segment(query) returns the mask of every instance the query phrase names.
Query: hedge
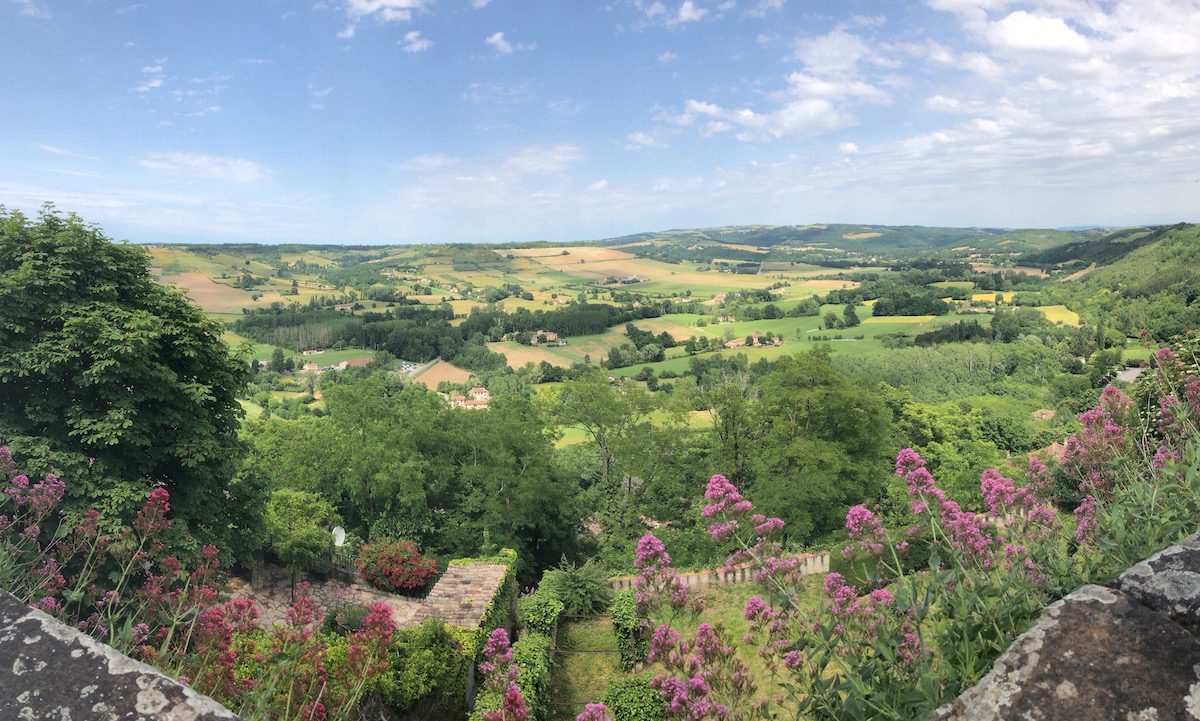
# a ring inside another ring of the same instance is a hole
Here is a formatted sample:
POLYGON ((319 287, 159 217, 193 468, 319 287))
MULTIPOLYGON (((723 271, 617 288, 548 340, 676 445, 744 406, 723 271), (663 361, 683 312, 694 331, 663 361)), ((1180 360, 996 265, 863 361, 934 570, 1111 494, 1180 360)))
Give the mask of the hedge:
POLYGON ((565 610, 565 606, 555 591, 539 587, 535 592, 519 599, 518 604, 518 615, 521 628, 533 633, 543 634, 551 639, 555 639, 558 624, 565 610))
POLYGON ((613 721, 662 721, 665 717, 665 706, 660 692, 650 687, 650 674, 626 677, 618 677, 611 682, 605 700, 605 704, 613 721))
POLYGON ((518 556, 516 550, 504 548, 495 555, 490 557, 458 559, 450 561, 449 567, 479 563, 500 564, 506 567, 506 573, 497 592, 489 602, 479 626, 472 629, 458 628, 452 630, 461 637, 464 647, 470 650, 472 658, 478 661, 491 631, 499 627, 509 628, 511 604, 516 593, 516 581, 515 570, 518 556))
POLYGON ((625 671, 634 670, 640 664, 645 662, 648 651, 648 639, 645 632, 645 621, 638 613, 633 589, 625 589, 616 593, 609 609, 609 615, 618 644, 620 667, 625 671))
MULTIPOLYGON (((549 717, 550 683, 552 656, 550 639, 546 635, 538 633, 527 633, 513 644, 513 661, 518 670, 517 684, 524 698, 531 718, 537 721, 544 721, 549 717)), ((482 721, 484 712, 500 710, 502 703, 502 697, 494 692, 488 691, 477 696, 474 709, 467 721, 482 721)))

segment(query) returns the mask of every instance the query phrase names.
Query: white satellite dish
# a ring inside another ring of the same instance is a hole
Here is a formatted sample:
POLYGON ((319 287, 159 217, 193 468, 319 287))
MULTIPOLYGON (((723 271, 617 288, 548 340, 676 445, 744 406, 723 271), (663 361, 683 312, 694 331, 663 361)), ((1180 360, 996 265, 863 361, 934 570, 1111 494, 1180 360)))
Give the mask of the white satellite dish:
POLYGON ((336 547, 340 547, 344 545, 346 540, 346 534, 344 528, 337 526, 332 530, 333 538, 333 542, 336 547))

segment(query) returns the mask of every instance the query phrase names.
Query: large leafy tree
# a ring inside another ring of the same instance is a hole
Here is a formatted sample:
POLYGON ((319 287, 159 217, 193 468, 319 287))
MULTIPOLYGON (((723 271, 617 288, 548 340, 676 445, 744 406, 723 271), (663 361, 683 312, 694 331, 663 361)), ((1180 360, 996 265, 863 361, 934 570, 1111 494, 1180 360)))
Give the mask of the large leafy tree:
POLYGON ((247 537, 261 514, 261 498, 243 484, 231 483, 242 450, 237 435, 241 410, 236 398, 245 381, 246 364, 232 356, 220 337, 222 329, 179 293, 152 281, 148 254, 141 247, 116 243, 75 215, 63 216, 47 205, 37 220, 0 208, 0 438, 52 471, 88 469, 69 486, 69 498, 74 508, 99 507, 117 511, 144 498, 149 486, 162 484, 171 492, 174 517, 186 523, 192 539, 230 547, 238 536, 247 537))
POLYGON ((808 540, 841 527, 846 506, 879 499, 889 475, 889 463, 894 435, 891 414, 875 390, 852 382, 833 368, 829 348, 822 347, 780 360, 762 384, 756 411, 759 451, 755 460, 751 495, 765 514, 780 516, 787 524, 787 534, 798 540, 808 540))

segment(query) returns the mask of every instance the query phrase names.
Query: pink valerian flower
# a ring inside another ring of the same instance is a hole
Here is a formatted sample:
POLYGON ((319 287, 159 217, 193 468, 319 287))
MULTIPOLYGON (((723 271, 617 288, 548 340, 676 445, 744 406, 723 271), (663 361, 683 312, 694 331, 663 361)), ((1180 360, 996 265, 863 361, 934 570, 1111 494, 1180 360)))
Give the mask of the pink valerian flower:
POLYGON ((584 711, 576 716, 576 721, 612 721, 611 717, 608 715, 606 706, 602 703, 586 703, 584 709, 584 711))
POLYGON ((670 655, 677 650, 681 637, 672 627, 666 624, 658 624, 652 633, 649 645, 649 649, 646 660, 651 663, 655 663, 662 659, 666 661, 674 660, 670 655))
POLYGON ((61 503, 65 493, 65 485, 55 474, 47 474, 42 480, 31 486, 26 475, 17 475, 10 479, 10 487, 4 491, 16 506, 25 506, 29 508, 35 518, 42 519, 61 503))
POLYGON ((480 671, 484 674, 486 687, 502 696, 501 708, 497 710, 485 711, 483 715, 484 721, 523 721, 529 718, 529 713, 524 699, 517 685, 519 670, 513 662, 513 654, 507 631, 503 628, 497 628, 491 631, 483 651, 484 660, 479 665, 480 671))
POLYGON ((10 448, 6 446, 0 446, 0 476, 6 475, 12 472, 17 467, 13 460, 10 448))
POLYGON ((297 583, 292 602, 285 615, 285 619, 290 626, 297 629, 309 626, 320 621, 323 617, 323 611, 313 598, 308 595, 309 583, 297 583))
MULTIPOLYGON (((1126 453, 1129 443, 1125 429, 1116 422, 1113 416, 1105 406, 1098 406, 1078 416, 1083 429, 1065 440, 1062 465, 1070 477, 1077 482, 1082 493, 1092 493, 1115 483, 1119 475, 1117 463, 1126 453)), ((1112 400, 1107 407, 1120 408, 1120 404, 1112 400)))
POLYGON ((1075 536, 1075 541, 1082 544, 1096 527, 1097 523, 1096 517, 1097 503, 1095 496, 1090 495, 1085 497, 1077 508, 1073 512, 1077 521, 1075 536))
POLYGON ((1172 463, 1178 462, 1182 460, 1182 454, 1172 449, 1164 446, 1158 448, 1151 461, 1152 468, 1161 469, 1172 463))
POLYGON ((698 602, 692 598, 688 588, 671 565, 671 560, 661 541, 652 534, 646 534, 637 542, 634 566, 640 571, 634 582, 636 602, 639 614, 646 618, 653 610, 661 605, 666 604, 679 611, 695 607, 698 602))
POLYGON ((1187 406, 1194 419, 1200 420, 1200 379, 1189 377, 1186 384, 1184 392, 1184 398, 1187 406))
POLYGON ((144 506, 137 514, 133 526, 134 530, 143 536, 152 535, 167 528, 171 522, 165 517, 170 510, 170 494, 166 489, 159 487, 151 491, 144 506))

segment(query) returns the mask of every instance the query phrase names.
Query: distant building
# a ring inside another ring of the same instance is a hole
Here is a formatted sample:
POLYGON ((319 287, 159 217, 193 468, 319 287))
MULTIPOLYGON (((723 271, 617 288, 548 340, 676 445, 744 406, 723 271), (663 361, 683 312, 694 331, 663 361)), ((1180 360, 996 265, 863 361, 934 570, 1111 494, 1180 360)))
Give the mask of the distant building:
POLYGON ((548 343, 558 343, 560 339, 556 332, 539 330, 534 332, 530 341, 530 345, 538 345, 543 342, 548 343))
POLYGON ((335 370, 341 371, 351 367, 364 367, 368 365, 372 362, 372 358, 359 358, 343 361, 333 366, 335 370))
POLYGON ((450 401, 451 407, 472 410, 487 409, 490 399, 490 393, 486 388, 476 387, 468 390, 468 398, 458 394, 450 395, 450 401))
POLYGON ((319 372, 320 368, 319 364, 312 362, 306 362, 302 367, 302 372, 319 372))
POLYGON ((301 353, 305 356, 309 356, 318 355, 324 353, 324 349, 309 349, 305 350, 301 353))

